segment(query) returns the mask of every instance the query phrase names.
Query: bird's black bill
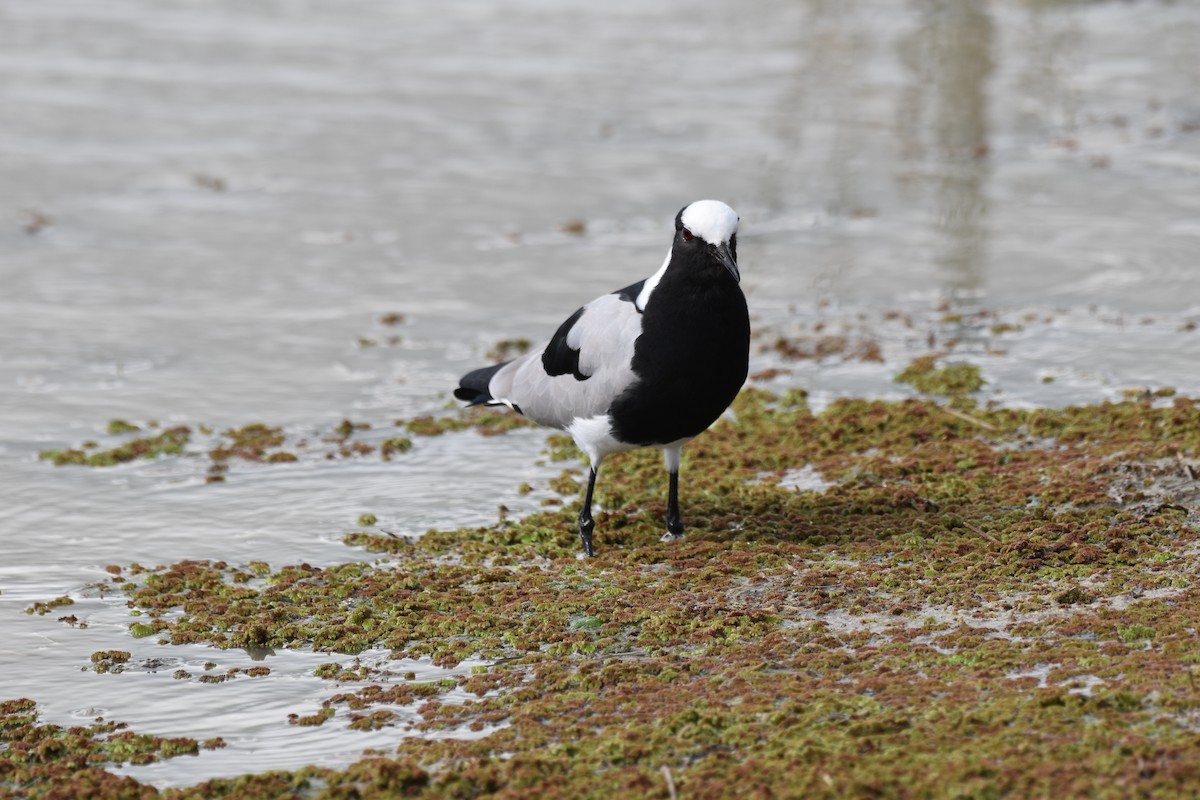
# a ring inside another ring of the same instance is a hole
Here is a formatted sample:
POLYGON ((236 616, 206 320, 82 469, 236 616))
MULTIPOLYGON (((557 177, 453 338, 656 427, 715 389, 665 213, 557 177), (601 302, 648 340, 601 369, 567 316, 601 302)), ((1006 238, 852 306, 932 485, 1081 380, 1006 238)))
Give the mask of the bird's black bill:
POLYGON ((735 259, 727 243, 712 246, 712 254, 714 259, 724 266, 737 282, 740 282, 740 273, 735 259))

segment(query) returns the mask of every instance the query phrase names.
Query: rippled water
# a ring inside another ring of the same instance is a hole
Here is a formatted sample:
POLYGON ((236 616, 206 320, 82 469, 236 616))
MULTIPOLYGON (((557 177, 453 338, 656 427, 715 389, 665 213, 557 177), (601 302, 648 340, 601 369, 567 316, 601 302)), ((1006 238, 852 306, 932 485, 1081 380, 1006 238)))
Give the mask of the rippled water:
MULTIPOLYGON (((1200 393, 1198 335, 1187 324, 1200 315, 1200 93, 1200 8, 1194 4, 960 0, 648 3, 625 0, 582 7, 532 1, 439 3, 185 2, 46 0, 0 3, 0 632, 4 694, 37 698, 51 722, 90 717, 95 709, 154 733, 224 736, 230 748, 140 774, 162 784, 306 762, 343 763, 389 735, 288 727, 285 717, 322 697, 310 654, 270 656, 271 677, 209 687, 144 673, 80 673, 98 648, 176 652, 129 640, 118 600, 82 596, 105 564, 211 557, 321 563, 362 557, 338 541, 364 510, 401 533, 492 521, 500 501, 520 510, 515 484, 544 482, 539 433, 485 440, 471 433, 422 441, 404 458, 235 468, 227 485, 207 486, 196 459, 88 470, 50 467, 36 451, 99 439, 109 418, 233 426, 260 419, 314 437, 348 416, 386 429, 393 417, 440 410, 455 379, 501 337, 544 335, 582 301, 650 274, 660 263, 675 210, 694 198, 721 197, 740 210, 744 285, 765 339, 825 322, 878 338, 889 363, 801 362, 789 380, 810 387, 818 404, 840 394, 904 395, 889 377, 936 332, 982 363, 992 397, 1009 403, 1064 403, 1116 396, 1126 384, 1168 385, 1200 393), (944 321, 943 301, 955 311, 991 310, 1022 325, 997 349, 979 323, 944 321), (21 613, 31 601, 74 594, 89 631, 21 613), (393 329, 378 321, 392 311, 406 318, 393 329)), ((172 658, 207 659, 191 648, 172 658)))

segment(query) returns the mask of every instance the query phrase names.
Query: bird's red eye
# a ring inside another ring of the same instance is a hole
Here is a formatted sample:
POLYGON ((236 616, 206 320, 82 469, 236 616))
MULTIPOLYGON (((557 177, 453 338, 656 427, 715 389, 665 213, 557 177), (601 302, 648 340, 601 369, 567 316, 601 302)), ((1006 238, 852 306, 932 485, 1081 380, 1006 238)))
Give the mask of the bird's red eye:
POLYGON ((688 229, 684 228, 681 230, 682 236, 685 241, 692 241, 694 237, 692 233, 688 229))

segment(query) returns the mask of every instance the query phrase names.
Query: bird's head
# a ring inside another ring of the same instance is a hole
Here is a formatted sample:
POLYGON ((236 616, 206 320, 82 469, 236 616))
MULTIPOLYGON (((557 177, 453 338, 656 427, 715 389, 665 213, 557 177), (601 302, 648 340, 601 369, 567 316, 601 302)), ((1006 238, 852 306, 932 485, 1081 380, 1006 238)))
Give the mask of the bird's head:
POLYGON ((736 235, 739 218, 732 208, 718 200, 699 200, 685 207, 677 214, 675 222, 676 231, 671 252, 703 264, 714 263, 725 269, 736 282, 740 281, 736 252, 736 235))

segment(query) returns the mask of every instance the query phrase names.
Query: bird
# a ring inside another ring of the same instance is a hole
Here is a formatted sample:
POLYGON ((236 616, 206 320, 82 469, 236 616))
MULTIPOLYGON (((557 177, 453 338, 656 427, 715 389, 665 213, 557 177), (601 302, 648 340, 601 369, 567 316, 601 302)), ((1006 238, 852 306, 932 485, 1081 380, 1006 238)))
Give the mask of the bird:
POLYGON ((675 217, 671 247, 660 269, 649 277, 587 303, 566 319, 544 345, 512 360, 474 370, 462 377, 454 397, 473 405, 505 406, 537 423, 567 432, 589 461, 589 476, 577 524, 584 555, 594 556, 592 503, 598 472, 606 456, 638 448, 661 448, 669 478, 665 541, 679 540, 685 532, 679 506, 679 472, 682 446, 710 427, 726 410, 743 385, 748 375, 750 324, 737 258, 738 214, 719 200, 700 200, 683 207, 675 217))

